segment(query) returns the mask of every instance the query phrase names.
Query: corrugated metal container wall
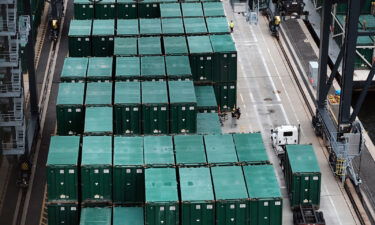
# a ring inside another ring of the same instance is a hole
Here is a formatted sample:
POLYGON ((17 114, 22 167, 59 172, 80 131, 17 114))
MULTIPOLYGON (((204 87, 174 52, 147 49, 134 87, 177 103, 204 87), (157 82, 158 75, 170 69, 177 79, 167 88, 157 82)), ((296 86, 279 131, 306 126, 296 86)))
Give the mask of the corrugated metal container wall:
POLYGON ((270 163, 264 144, 262 138, 261 133, 240 133, 238 134, 233 134, 233 138, 235 145, 238 158, 240 163, 245 165, 252 164, 266 164, 270 163))
POLYGON ((175 36, 184 35, 185 33, 185 32, 183 24, 183 20, 180 18, 165 18, 161 20, 162 26, 162 31, 163 35, 177 35, 175 36))
POLYGON ((90 59, 89 57, 89 62, 87 74, 87 81, 96 81, 94 82, 101 81, 111 81, 112 79, 113 65, 113 58, 111 57, 91 57, 90 59))
POLYGON ((96 208, 82 208, 81 211, 80 221, 80 225, 94 225, 92 224, 99 225, 111 225, 112 223, 112 209, 108 207, 109 208, 94 207, 96 208))
POLYGON ((103 106, 111 106, 112 104, 112 83, 106 82, 102 82, 96 83, 87 83, 86 93, 85 104, 86 107, 103 106))
POLYGON ((228 134, 223 134, 221 135, 205 135, 204 138, 206 148, 207 160, 210 165, 233 165, 237 163, 238 161, 235 148, 233 141, 232 135, 228 134))
POLYGON ((216 224, 219 225, 229 225, 227 224, 245 225, 249 224, 249 214, 248 195, 244 178, 242 168, 238 166, 226 166, 224 167, 212 167, 211 170, 212 177, 215 194, 216 206, 216 224))
POLYGON ((206 25, 205 20, 203 17, 187 18, 183 18, 185 30, 186 35, 203 35, 208 33, 208 31, 206 25))
POLYGON ((197 108, 198 112, 216 112, 218 111, 218 107, 213 86, 195 86, 195 91, 197 99, 197 108))
POLYGON ((203 136, 199 135, 177 135, 175 136, 174 137, 174 144, 176 160, 176 164, 179 166, 203 166, 207 165, 207 163, 204 143, 203 140, 203 136))
POLYGON ((197 134, 220 134, 222 133, 221 126, 218 115, 217 113, 197 113, 197 134))
POLYGON ((149 167, 172 167, 175 163, 174 157, 173 146, 172 136, 145 136, 144 139, 144 157, 145 165, 149 167))
POLYGON ((114 144, 113 167, 113 202, 118 204, 131 203, 142 203, 145 201, 144 192, 145 188, 144 183, 144 168, 143 145, 143 137, 114 137, 114 144))
POLYGON ((183 36, 179 37, 163 37, 164 51, 165 55, 188 55, 189 53, 187 45, 186 38, 183 36))
POLYGON ((161 4, 160 5, 160 17, 163 18, 168 18, 181 17, 182 15, 180 5, 179 3, 163 3, 161 4))
POLYGON ((94 5, 95 11, 95 18, 98 19, 115 19, 116 17, 116 0, 102 0, 100 1, 96 1, 94 5))
POLYGON ((94 19, 94 4, 92 1, 88 0, 74 0, 74 18, 80 20, 85 20, 94 19))
POLYGON ((190 37, 187 37, 190 55, 190 63, 194 81, 212 81, 212 77, 213 71, 212 72, 213 64, 213 51, 211 45, 210 40, 208 36, 194 36, 190 37))
POLYGON ((224 82, 226 83, 215 83, 214 86, 215 94, 218 105, 219 106, 221 111, 231 111, 237 104, 236 105, 237 97, 237 92, 236 83, 234 82, 228 83, 224 82))
POLYGON ((159 35, 162 33, 161 30, 161 22, 160 18, 156 18, 158 19, 140 19, 139 22, 139 27, 140 35, 145 36, 159 35))
POLYGON ((85 120, 84 133, 86 135, 112 135, 113 131, 113 116, 112 107, 87 107, 86 110, 85 120), (97 119, 100 118, 100 120, 97 119))
POLYGON ((116 37, 114 40, 114 56, 134 56, 138 55, 138 42, 137 38, 124 38, 116 37))
POLYGON ((138 19, 119 19, 117 20, 117 24, 116 35, 119 36, 138 36, 139 34, 139 24, 138 19))
POLYGON ((179 168, 180 179, 181 199, 181 215, 182 225, 196 225, 194 224, 215 225, 214 193, 212 185, 210 170, 209 168, 179 168))
POLYGON ((287 145, 286 152, 286 157, 284 163, 285 182, 288 189, 290 202, 292 208, 297 206, 301 204, 313 204, 316 208, 320 206, 321 178, 321 174, 318 162, 315 155, 313 147, 310 145, 287 145))
POLYGON ((179 203, 176 175, 176 170, 173 168, 149 168, 151 169, 146 169, 145 174, 146 189, 145 224, 150 225, 179 225, 179 208, 178 201, 179 203))
POLYGON ((113 224, 111 225, 144 225, 144 211, 142 207, 114 207, 113 210, 113 224))
POLYGON ((250 225, 282 225, 282 197, 277 179, 272 165, 257 165, 253 166, 244 166, 243 169, 250 201, 249 202, 250 225))
POLYGON ((169 81, 168 84, 169 88, 170 110, 170 132, 175 134, 182 133, 196 133, 196 127, 197 101, 196 99, 194 85, 192 81, 169 81))
POLYGON ((166 82, 141 82, 142 98, 142 114, 143 134, 169 134, 169 117, 167 85, 166 82))
POLYGON ((192 73, 191 71, 189 57, 187 56, 165 56, 166 66, 166 71, 168 79, 169 80, 192 80, 192 73))
POLYGON ((47 168, 47 185, 48 201, 73 201, 78 202, 78 165, 80 145, 80 136, 52 136, 48 154, 48 158, 46 166, 47 168))
POLYGON ((90 56, 93 54, 91 53, 92 45, 91 35, 92 29, 92 21, 90 20, 71 20, 69 30, 68 36, 69 56, 72 57, 85 57, 90 56))
POLYGON ((183 17, 203 17, 202 3, 181 3, 181 8, 183 17))
POLYGON ((161 44, 161 38, 159 37, 140 37, 138 40, 139 51, 139 55, 162 55, 161 44))
MULTIPOLYGON (((82 202, 89 203, 112 202, 112 137, 108 136, 87 136, 83 138, 82 152, 81 167, 81 192, 82 202)), ((81 223, 82 221, 82 215, 81 217, 81 223)))
POLYGON ((136 134, 138 135, 142 133, 141 130, 141 86, 139 82, 116 82, 115 87, 114 112, 114 133, 118 135, 131 135, 136 134))
POLYGON ((113 55, 115 28, 115 21, 113 20, 93 20, 92 39, 92 56, 111 56, 113 55))
POLYGON ((134 0, 117 0, 117 18, 120 19, 134 19, 138 18, 138 5, 136 1, 134 0))
POLYGON ((162 81, 166 80, 165 61, 164 56, 143 56, 145 57, 141 57, 141 78, 142 80, 151 81, 162 81))
POLYGON ((48 221, 48 225, 62 225, 60 224, 74 225, 79 224, 80 219, 79 210, 79 204, 77 203, 47 203, 48 221))
POLYGON ((77 58, 67 57, 66 59, 65 57, 63 68, 60 76, 60 80, 63 82, 83 82, 86 80, 86 76, 88 67, 88 58, 77 58))
POLYGON ((59 135, 63 135, 82 134, 84 129, 84 101, 85 83, 61 83, 59 86, 59 90, 57 98, 56 107, 57 128, 57 132, 59 135))
POLYGON ((225 17, 224 9, 223 8, 223 4, 220 2, 203 2, 202 4, 205 17, 225 17))
POLYGON ((116 73, 115 75, 116 81, 138 81, 140 78, 140 58, 138 57, 116 57, 116 73))

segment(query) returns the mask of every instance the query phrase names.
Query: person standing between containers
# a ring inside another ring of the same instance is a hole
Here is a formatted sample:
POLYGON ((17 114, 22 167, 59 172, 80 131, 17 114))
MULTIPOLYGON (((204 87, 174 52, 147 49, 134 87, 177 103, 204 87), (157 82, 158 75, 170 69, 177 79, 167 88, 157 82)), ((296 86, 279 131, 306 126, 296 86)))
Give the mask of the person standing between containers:
POLYGON ((234 29, 234 22, 231 20, 229 24, 229 25, 231 32, 232 33, 234 29))

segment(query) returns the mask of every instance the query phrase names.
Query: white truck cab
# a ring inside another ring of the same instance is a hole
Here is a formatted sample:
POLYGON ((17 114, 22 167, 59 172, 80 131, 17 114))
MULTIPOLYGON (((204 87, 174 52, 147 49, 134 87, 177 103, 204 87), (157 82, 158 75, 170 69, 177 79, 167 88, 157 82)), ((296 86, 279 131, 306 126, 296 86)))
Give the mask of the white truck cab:
POLYGON ((278 156, 279 155, 285 153, 285 146, 288 145, 295 144, 299 144, 299 126, 287 125, 283 125, 271 130, 271 138, 272 146, 278 156))

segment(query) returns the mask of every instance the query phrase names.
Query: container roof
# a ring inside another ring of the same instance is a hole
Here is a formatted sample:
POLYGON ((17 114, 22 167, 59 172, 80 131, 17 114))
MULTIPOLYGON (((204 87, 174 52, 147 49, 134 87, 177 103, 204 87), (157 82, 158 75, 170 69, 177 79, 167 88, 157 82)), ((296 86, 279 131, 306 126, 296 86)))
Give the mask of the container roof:
POLYGON ((144 214, 143 207, 113 207, 113 225, 144 225, 144 214))
POLYGON ((117 3, 137 3, 136 0, 117 0, 117 3))
POLYGON ((203 12, 201 3, 200 2, 198 3, 181 3, 181 6, 183 17, 203 17, 203 12))
POLYGON ((92 27, 92 21, 90 20, 71 20, 69 30, 68 36, 89 36, 91 35, 92 27))
POLYGON ((81 212, 80 221, 80 225, 94 225, 92 224, 99 225, 111 225, 112 210, 111 208, 97 207, 94 207, 90 208, 82 208, 81 212))
POLYGON ((219 118, 217 113, 197 113, 197 134, 221 134, 222 132, 220 123, 219 118))
POLYGON ((311 173, 320 172, 320 170, 318 162, 313 148, 312 145, 287 145, 286 150, 290 165, 293 173, 311 173))
POLYGON ((216 52, 235 52, 237 51, 231 35, 211 35, 210 38, 212 45, 213 51, 216 52))
POLYGON ((165 63, 164 56, 143 56, 145 57, 141 57, 141 76, 165 76, 166 74, 165 67, 165 63))
POLYGON ((78 58, 68 57, 66 58, 65 58, 63 67, 60 78, 61 77, 62 78, 68 77, 85 79, 86 77, 87 70, 88 66, 88 58, 78 58))
POLYGON ((217 103, 213 86, 195 86, 195 91, 197 99, 197 106, 200 107, 217 107, 217 103))
POLYGON ((90 0, 74 0, 74 4, 78 4, 76 3, 81 4, 92 4, 94 3, 90 0))
POLYGON ((196 164, 198 165, 207 163, 206 158, 205 149, 203 141, 203 137, 200 135, 178 135, 174 136, 174 143, 176 158, 176 163, 179 164, 196 164))
POLYGON ((103 4, 116 3, 116 0, 101 0, 99 1, 95 1, 95 4, 103 4))
POLYGON ((164 4, 160 4, 160 14, 162 18, 169 17, 180 17, 182 16, 181 11, 180 4, 178 3, 162 3, 164 4))
POLYGON ((195 103, 196 105, 196 99, 194 86, 193 81, 170 81, 168 82, 169 90, 169 96, 170 102, 171 104, 176 103, 195 103))
POLYGON ((59 88, 56 105, 82 105, 84 104, 84 100, 85 84, 83 83, 59 83, 59 88))
POLYGON ((112 137, 110 136, 84 136, 83 138, 82 151, 82 156, 81 165, 112 165, 112 137))
POLYGON ((151 168, 145 170, 145 178, 146 202, 175 202, 179 201, 177 189, 176 172, 175 168, 151 168))
POLYGON ((250 199, 275 198, 282 198, 279 185, 275 175, 273 165, 254 165, 252 166, 244 166, 243 169, 246 182, 249 196, 250 199))
POLYGON ((211 167, 212 178, 214 187, 215 195, 216 200, 226 200, 247 199, 248 197, 245 181, 243 176, 243 172, 241 167, 237 166, 225 166, 221 167, 211 167))
POLYGON ((159 37, 141 37, 138 39, 139 53, 141 55, 160 55, 162 54, 161 49, 161 38, 159 37))
POLYGON ((155 82, 143 82, 141 83, 142 87, 141 86, 142 94, 142 103, 145 104, 168 104, 168 99, 167 86, 166 82, 161 81, 157 81, 155 82))
POLYGON ((188 54, 188 51, 186 39, 184 36, 180 36, 182 37, 163 37, 164 41, 164 46, 165 54, 188 54))
POLYGON ((155 34, 161 34, 161 23, 160 18, 156 18, 158 19, 141 19, 139 20, 140 26, 140 34, 146 34, 150 35, 155 34))
POLYGON ((204 14, 206 17, 215 16, 225 16, 224 10, 223 8, 223 4, 220 2, 204 2, 202 3, 203 7, 204 14))
POLYGON ((90 58, 89 59, 89 63, 88 67, 87 76, 88 78, 93 77, 106 77, 111 78, 112 76, 112 68, 113 58, 111 57, 92 57, 90 58))
POLYGON ((208 162, 209 163, 234 163, 238 162, 238 161, 235 148, 232 137, 230 134, 224 134, 220 135, 207 135, 204 137, 205 143, 208 162))
POLYGON ((189 50, 191 54, 200 53, 211 53, 213 52, 209 36, 189 36, 191 37, 187 37, 188 42, 189 50))
POLYGON ((117 22, 117 30, 116 28, 117 35, 123 35, 127 36, 134 35, 138 35, 139 33, 139 28, 138 19, 118 19, 117 22))
POLYGON ((114 40, 114 55, 118 56, 125 55, 137 55, 138 53, 138 42, 137 38, 130 38, 116 37, 114 40))
POLYGON ((144 158, 145 164, 150 165, 165 165, 174 164, 174 156, 173 147, 172 136, 145 136, 144 139, 144 158))
POLYGON ((116 82, 115 87, 115 95, 114 104, 141 104, 141 87, 140 82, 116 82))
POLYGON ((48 156, 47 165, 73 165, 77 166, 78 165, 78 161, 80 146, 80 137, 78 136, 52 136, 49 148, 48 156))
POLYGON ((93 20, 93 26, 92 35, 95 36, 114 36, 115 25, 114 27, 115 21, 113 20, 100 20, 97 19, 93 20))
POLYGON ((214 196, 212 184, 211 179, 210 169, 201 167, 201 168, 179 168, 180 179, 181 197, 181 201, 214 201, 214 196))
POLYGON ((92 83, 87 83, 86 96, 85 104, 88 105, 111 105, 112 103, 112 83, 106 82, 94 82, 92 83))
POLYGON ((206 18, 207 28, 209 33, 229 33, 229 26, 226 17, 208 17, 206 18))
POLYGON ((194 18, 185 18, 183 19, 185 28, 186 34, 204 34, 208 32, 206 26, 205 19, 202 17, 198 17, 194 18))
POLYGON ((260 133, 243 133, 239 134, 233 134, 233 138, 235 145, 238 157, 240 162, 267 162, 269 161, 263 141, 260 133))
POLYGON ((143 137, 114 137, 114 147, 113 162, 114 166, 139 165, 143 165, 144 164, 143 149, 143 137))
POLYGON ((85 125, 84 130, 85 133, 112 133, 113 131, 113 122, 112 107, 86 107, 85 125), (97 119, 100 118, 100 120, 97 119))
POLYGON ((161 20, 162 24, 162 30, 163 34, 178 35, 182 35, 185 33, 183 24, 183 20, 180 18, 165 18, 161 20))
POLYGON ((169 77, 185 75, 192 75, 192 73, 188 56, 166 56, 165 58, 166 62, 166 66, 167 76, 169 77))
POLYGON ((138 57, 116 57, 116 77, 135 77, 133 76, 139 77, 140 75, 140 58, 138 57))

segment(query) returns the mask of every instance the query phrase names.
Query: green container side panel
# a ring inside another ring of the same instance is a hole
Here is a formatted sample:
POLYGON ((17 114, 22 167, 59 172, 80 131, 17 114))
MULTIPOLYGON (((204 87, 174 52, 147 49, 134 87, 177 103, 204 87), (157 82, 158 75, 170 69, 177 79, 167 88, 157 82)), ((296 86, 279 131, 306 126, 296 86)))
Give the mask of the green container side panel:
POLYGON ((208 135, 204 136, 205 146, 206 146, 207 160, 209 164, 218 165, 232 165, 237 163, 238 161, 234 144, 232 136, 228 134, 225 134, 221 135, 208 135))
POLYGON ((139 35, 139 24, 138 19, 119 19, 117 20, 117 24, 116 35, 119 36, 135 36, 139 35))
POLYGON ((78 162, 80 146, 80 136, 52 136, 51 139, 46 167, 47 167, 47 185, 48 201, 74 201, 78 202, 78 162))
POLYGON ((218 108, 218 104, 217 103, 213 86, 195 86, 195 91, 197 99, 197 110, 200 112, 217 112, 218 108))
POLYGON ((188 55, 188 49, 186 40, 187 39, 183 36, 179 37, 163 37, 164 51, 165 55, 188 55))
POLYGON ((114 39, 114 55, 117 56, 133 56, 138 55, 138 42, 137 38, 122 38, 118 37, 114 39))
POLYGON ((209 134, 222 134, 222 131, 218 115, 217 113, 197 113, 197 134, 204 134, 202 135, 209 134))
POLYGON ((181 17, 182 17, 182 15, 180 5, 179 3, 163 3, 161 4, 160 5, 160 17, 163 18, 181 17))
POLYGON ((116 0, 103 0, 95 2, 94 6, 95 10, 95 18, 98 19, 115 19, 116 17, 116 0))
POLYGON ((69 55, 72 57, 82 57, 91 56, 91 39, 92 25, 92 21, 90 20, 72 20, 70 23, 69 31, 68 36, 69 40, 69 55))
POLYGON ((112 79, 113 59, 114 58, 108 57, 91 57, 93 58, 89 58, 89 62, 87 74, 87 80, 90 81, 111 81, 112 79))
POLYGON ((94 5, 92 1, 88 0, 74 0, 74 18, 78 20, 87 20, 94 19, 94 5))
POLYGON ((111 225, 112 223, 112 209, 108 207, 103 208, 99 207, 94 207, 90 208, 82 208, 81 211, 80 221, 80 225, 91 225, 95 224, 96 225, 111 225))
POLYGON ((140 58, 138 57, 116 57, 116 72, 115 77, 117 81, 126 81, 139 80, 140 78, 140 58))
POLYGON ((144 209, 141 207, 113 207, 113 221, 112 225, 144 225, 144 209))
POLYGON ((145 201, 144 192, 145 188, 144 183, 144 171, 143 164, 144 166, 143 147, 143 137, 115 137, 114 140, 113 171, 113 201, 116 203, 142 203, 145 201))
POLYGON ((162 31, 163 35, 176 35, 176 36, 185 34, 185 32, 183 24, 183 20, 180 18, 165 18, 161 20, 162 26, 162 31))
POLYGON ((110 20, 106 19, 108 20, 95 20, 93 21, 92 42, 92 56, 101 57, 107 56, 111 56, 113 55, 115 28, 114 23, 115 25, 114 20, 110 20))
POLYGON ((136 134, 141 134, 141 91, 139 82, 116 82, 115 90, 114 109, 114 115, 115 123, 114 124, 115 134, 129 135, 136 134))
POLYGON ((48 220, 48 224, 51 225, 56 225, 67 224, 71 225, 75 224, 79 224, 80 219, 79 208, 79 204, 75 203, 58 203, 60 204, 54 203, 48 203, 47 206, 48 220))
POLYGON ((167 56, 165 57, 166 65, 166 70, 167 76, 169 80, 192 80, 192 73, 191 71, 189 57, 187 56, 167 56))
POLYGON ((111 105, 112 103, 112 83, 106 82, 96 82, 92 83, 87 83, 86 96, 85 105, 88 106, 102 106, 111 105))
POLYGON ((84 109, 83 105, 84 101, 85 83, 60 83, 59 88, 56 105, 57 131, 58 135, 63 135, 82 134, 84 125, 84 109))
POLYGON ((87 107, 86 110, 84 133, 87 135, 102 135, 107 134, 109 135, 113 133, 113 120, 112 107, 87 107), (100 118, 100 120, 97 119, 100 118))
POLYGON ((145 224, 152 225, 179 225, 179 206, 177 202, 159 202, 155 203, 146 203, 145 210, 145 224))
POLYGON ((242 200, 226 200, 224 201, 220 201, 216 202, 215 206, 216 210, 216 225, 241 224, 241 225, 245 224, 249 224, 249 206, 248 201, 242 200))
POLYGON ((236 83, 232 82, 230 83, 215 83, 214 87, 216 99, 217 101, 221 111, 231 111, 236 105, 237 107, 236 101, 237 103, 237 92, 236 83))
POLYGON ((264 144, 262 138, 261 133, 242 133, 240 134, 233 134, 233 140, 235 144, 236 149, 238 158, 240 163, 247 164, 266 164, 270 163, 264 144))
POLYGON ((176 164, 177 164, 181 166, 202 166, 207 165, 207 163, 204 143, 203 141, 203 137, 200 135, 178 135, 174 136, 174 144, 176 160, 176 164))
POLYGON ((65 58, 63 67, 60 78, 62 82, 70 82, 72 81, 81 82, 85 81, 88 67, 88 58, 78 58, 69 57, 65 58))
POLYGON ((144 160, 146 165, 152 167, 171 166, 175 164, 174 158, 173 145, 172 136, 146 136, 144 139, 144 160))
POLYGON ((221 2, 203 2, 202 5, 203 5, 203 9, 205 17, 225 17, 225 15, 223 5, 221 2))
POLYGON ((181 3, 181 8, 183 17, 203 17, 202 3, 181 3))
POLYGON ((138 4, 138 12, 139 18, 160 18, 160 11, 159 2, 152 0, 145 0, 139 3, 138 4))
POLYGON ((210 38, 207 36, 190 36, 192 37, 187 37, 189 49, 190 57, 190 63, 192 71, 194 81, 212 81, 213 71, 213 51, 211 45, 210 38))
POLYGON ((117 11, 117 18, 120 19, 137 19, 138 17, 138 5, 136 1, 132 0, 117 0, 117 7, 116 5, 117 11))
MULTIPOLYGON (((178 196, 176 172, 175 168, 150 168, 145 170, 145 180, 146 200, 146 204, 153 203, 157 204, 158 203, 177 203, 179 200, 178 196)), ((149 215, 146 215, 146 218, 149 219, 149 215)), ((146 221, 146 224, 150 224, 149 221, 146 221)), ((176 206, 176 212, 178 209, 176 206)), ((154 209, 157 210, 159 209, 154 209)))
POLYGON ((205 20, 203 17, 191 18, 185 18, 184 16, 183 22, 184 20, 184 24, 186 35, 194 35, 207 34, 208 32, 206 25, 205 20))
POLYGON ((165 65, 165 61, 164 56, 143 56, 145 57, 141 57, 141 78, 144 80, 164 80, 166 77, 165 65))
POLYGON ((161 45, 161 38, 159 37, 141 37, 138 39, 139 51, 139 55, 160 55, 162 54, 161 45))
POLYGON ((208 32, 211 34, 229 34, 230 32, 228 23, 226 17, 207 17, 206 20, 208 32))
POLYGON ((139 22, 140 31, 140 35, 159 35, 162 33, 161 26, 161 22, 160 18, 156 18, 158 19, 140 19, 139 22))

